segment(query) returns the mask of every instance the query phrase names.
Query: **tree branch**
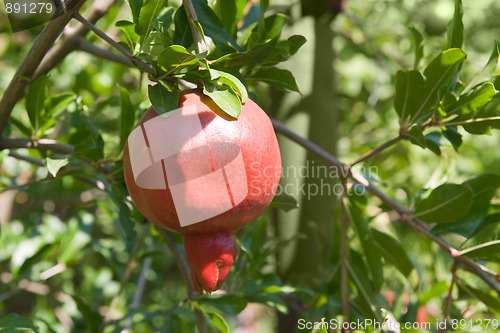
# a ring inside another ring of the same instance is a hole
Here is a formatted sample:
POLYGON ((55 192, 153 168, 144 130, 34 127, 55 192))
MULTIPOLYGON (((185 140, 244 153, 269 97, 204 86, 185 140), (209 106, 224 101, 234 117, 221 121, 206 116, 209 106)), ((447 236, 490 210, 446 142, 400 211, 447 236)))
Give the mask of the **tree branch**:
POLYGON ((77 46, 79 50, 83 51, 98 57, 101 58, 122 64, 129 67, 133 67, 134 66, 130 58, 117 54, 109 50, 103 49, 98 47, 93 44, 86 41, 82 38, 77 38, 77 46))
POLYGON ((131 59, 132 63, 136 64, 140 68, 152 75, 156 75, 155 70, 149 65, 145 63, 141 60, 133 57, 131 52, 127 49, 114 40, 104 32, 96 27, 96 26, 87 20, 82 16, 78 13, 75 13, 74 17, 98 36, 110 45, 119 51, 130 59, 131 59))
POLYGON ((271 119, 274 127, 277 132, 282 134, 316 155, 330 165, 338 169, 341 173, 342 177, 350 178, 356 182, 364 186, 366 190, 376 196, 386 205, 390 208, 399 213, 401 219, 405 221, 415 229, 419 233, 430 239, 436 243, 453 257, 457 261, 464 265, 468 269, 479 277, 500 295, 500 275, 490 270, 466 256, 461 254, 458 250, 441 238, 431 233, 426 224, 416 219, 411 218, 411 212, 386 195, 370 183, 366 178, 359 174, 352 172, 345 164, 341 162, 335 157, 314 143, 301 136, 294 132, 283 123, 275 119, 271 119))
POLYGON ((54 140, 46 139, 33 140, 27 139, 19 139, 0 139, 0 151, 6 149, 18 149, 23 148, 32 149, 36 149, 44 151, 48 150, 52 151, 56 153, 65 154, 71 154, 75 148, 72 145, 60 143, 54 140))
MULTIPOLYGON (((84 37, 90 30, 82 24, 79 24, 73 28, 67 26, 64 32, 64 39, 50 50, 44 58, 40 65, 37 69, 33 77, 33 80, 42 75, 47 73, 60 63, 68 54, 75 50, 79 39, 84 37)), ((94 1, 89 11, 86 15, 89 22, 95 23, 108 12, 109 9, 117 0, 101 0, 99 1, 94 1)))
POLYGON ((68 0, 67 7, 71 8, 69 11, 56 18, 48 23, 37 38, 17 70, 5 91, 3 93, 0 100, 0 137, 7 124, 10 114, 16 103, 21 99, 24 94, 24 89, 33 78, 33 75, 47 52, 54 43, 74 14, 78 11, 85 0, 68 0))
POLYGON ((400 134, 400 135, 384 143, 378 147, 368 152, 357 159, 353 162, 348 165, 349 169, 353 167, 355 165, 372 157, 378 154, 388 148, 394 145, 405 138, 404 136, 400 134))
POLYGON ((347 231, 349 220, 347 209, 348 209, 347 200, 347 179, 342 177, 342 185, 343 191, 340 204, 341 204, 341 214, 339 220, 341 242, 340 259, 340 264, 341 276, 340 280, 341 286, 341 311, 344 318, 346 321, 349 317, 349 301, 348 282, 349 284, 348 275, 348 244, 347 231))

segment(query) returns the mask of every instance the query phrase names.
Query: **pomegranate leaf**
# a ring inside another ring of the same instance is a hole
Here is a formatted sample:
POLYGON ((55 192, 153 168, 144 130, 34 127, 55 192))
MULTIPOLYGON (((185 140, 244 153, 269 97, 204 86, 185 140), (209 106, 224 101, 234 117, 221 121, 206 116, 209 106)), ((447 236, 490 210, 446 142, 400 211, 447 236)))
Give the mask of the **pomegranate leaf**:
POLYGON ((157 113, 161 115, 165 113, 176 109, 178 104, 180 92, 177 90, 169 91, 161 83, 153 86, 151 85, 148 86, 149 96, 151 102, 153 106, 157 113))
POLYGON ((417 202, 413 216, 414 217, 426 222, 444 223, 448 223, 456 221, 463 217, 467 214, 471 207, 473 199, 473 192, 470 186, 463 184, 443 184, 432 191, 428 197, 417 202))
POLYGON ((213 85, 216 87, 212 87, 209 85, 205 85, 203 92, 206 96, 210 97, 222 110, 232 117, 236 118, 240 115, 241 111, 241 102, 238 96, 234 90, 230 87, 224 84, 220 85, 213 85))

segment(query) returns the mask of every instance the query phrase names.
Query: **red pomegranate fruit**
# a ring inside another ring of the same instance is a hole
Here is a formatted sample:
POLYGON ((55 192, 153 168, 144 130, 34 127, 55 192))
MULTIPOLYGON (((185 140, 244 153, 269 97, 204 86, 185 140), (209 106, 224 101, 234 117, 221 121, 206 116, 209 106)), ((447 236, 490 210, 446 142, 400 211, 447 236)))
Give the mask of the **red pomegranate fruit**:
POLYGON ((237 254, 237 247, 234 234, 237 230, 259 217, 265 211, 275 194, 281 174, 281 158, 278 143, 270 119, 260 107, 249 99, 242 106, 242 113, 237 119, 228 116, 209 98, 197 90, 181 93, 177 109, 160 115, 152 107, 146 111, 130 135, 125 146, 123 159, 125 180, 131 197, 139 211, 152 223, 183 235, 185 251, 191 270, 191 277, 196 290, 211 292, 220 288, 231 268, 237 254))

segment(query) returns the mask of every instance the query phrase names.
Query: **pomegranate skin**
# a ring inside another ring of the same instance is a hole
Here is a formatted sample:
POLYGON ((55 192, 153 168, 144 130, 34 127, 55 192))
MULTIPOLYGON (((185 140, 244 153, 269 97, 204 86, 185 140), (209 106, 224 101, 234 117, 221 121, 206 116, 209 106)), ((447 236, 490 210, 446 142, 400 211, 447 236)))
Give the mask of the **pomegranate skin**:
MULTIPOLYGON (((185 236, 185 249, 190 266, 194 286, 211 292, 220 288, 236 256, 236 248, 233 234, 239 229, 262 215, 275 195, 281 175, 281 157, 277 140, 270 119, 260 107, 249 99, 242 106, 241 115, 235 119, 226 114, 209 98, 197 90, 181 93, 178 108, 185 110, 197 110, 185 117, 199 118, 200 130, 188 137, 182 130, 184 112, 179 123, 181 130, 176 132, 185 141, 181 149, 187 151, 202 135, 210 147, 211 171, 217 170, 233 160, 236 149, 241 155, 243 172, 239 172, 237 177, 230 181, 224 173, 227 189, 230 193, 232 207, 228 209, 227 204, 217 198, 217 191, 210 188, 196 188, 183 192, 183 200, 186 206, 183 212, 176 209, 173 192, 169 186, 170 180, 166 165, 168 159, 162 160, 163 176, 149 181, 167 185, 160 189, 145 188, 137 184, 133 171, 128 139, 124 149, 123 165, 126 184, 131 197, 139 211, 152 223, 185 236), (202 201, 209 201, 212 210, 222 212, 212 217, 187 224, 178 217, 196 210, 202 201), (222 144, 229 144, 229 148, 218 148, 222 144), (231 192, 233 187, 240 192, 231 192), (242 192, 243 187, 248 190, 242 192)), ((162 136, 146 135, 145 123, 159 116, 152 106, 141 118, 135 128, 141 127, 148 147, 170 145, 168 140, 159 140, 162 136)), ((174 163, 184 166, 180 173, 189 174, 204 174, 202 162, 195 158, 178 155, 174 163)))
POLYGON ((191 271, 191 277, 194 288, 200 293, 204 290, 210 293, 220 288, 224 282, 233 264, 237 254, 238 249, 234 235, 220 234, 210 234, 204 235, 186 236, 184 240, 185 253, 189 263, 191 271))
MULTIPOLYGON (((198 115, 207 142, 231 142, 237 144, 241 150, 245 168, 248 193, 244 200, 231 209, 201 222, 181 227, 177 214, 170 189, 146 189, 139 186, 135 182, 131 166, 128 143, 124 147, 123 165, 126 184, 131 197, 139 211, 150 221, 160 226, 184 235, 215 233, 231 234, 262 215, 275 195, 281 174, 281 157, 277 140, 272 125, 268 116, 259 106, 249 99, 242 107, 241 115, 237 119, 226 117, 211 99, 198 93, 182 94, 177 108, 195 105, 198 111, 198 115), (213 111, 220 112, 220 116, 213 111)), ((136 127, 159 115, 152 107, 145 112, 136 127)), ((157 143, 149 142, 149 145, 156 144, 168 145, 169 141, 157 143)), ((212 194, 208 192, 206 195, 209 200, 212 194)), ((164 182, 164 178, 157 181, 164 182)))

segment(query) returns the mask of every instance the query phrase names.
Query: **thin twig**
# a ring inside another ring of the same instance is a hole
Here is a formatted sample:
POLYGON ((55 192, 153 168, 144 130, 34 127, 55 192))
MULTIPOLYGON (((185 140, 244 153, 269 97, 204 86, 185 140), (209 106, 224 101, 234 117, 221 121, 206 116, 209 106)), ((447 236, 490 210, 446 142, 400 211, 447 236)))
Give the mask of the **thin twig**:
POLYGON ((388 148, 394 145, 405 138, 404 136, 400 134, 400 135, 386 142, 385 143, 361 156, 353 162, 348 165, 349 169, 353 167, 355 165, 372 157, 373 156, 378 154, 388 148))
POLYGON ((16 152, 10 151, 8 155, 9 156, 17 159, 23 161, 30 163, 34 165, 43 167, 45 165, 41 159, 34 158, 29 156, 23 155, 16 152))
MULTIPOLYGON (((180 270, 181 275, 186 286, 188 291, 188 301, 194 301, 197 296, 197 293, 193 286, 190 276, 189 268, 185 258, 184 258, 179 250, 175 241, 169 231, 162 228, 156 227, 157 230, 165 240, 180 270)), ((207 323, 203 314, 200 310, 194 307, 194 312, 196 320, 199 333, 208 333, 207 323)))
MULTIPOLYGON (((78 39, 85 37, 89 30, 84 24, 78 24, 74 27, 67 26, 64 30, 64 38, 51 49, 43 59, 33 76, 33 80, 42 75, 46 74, 60 63, 66 56, 77 48, 78 39)), ((94 1, 86 16, 88 21, 94 23, 94 24, 107 13, 109 9, 117 0, 101 0, 99 1, 94 1)))
MULTIPOLYGON (((451 307, 453 300, 453 290, 457 279, 456 272, 458 268, 458 262, 455 261, 451 269, 452 277, 452 281, 451 281, 449 290, 445 301, 444 316, 444 320, 446 320, 450 319, 450 315, 451 307)), ((442 330, 443 333, 446 330, 442 330)))
POLYGON ((68 12, 49 22, 42 31, 18 68, 8 86, 3 93, 0 100, 0 137, 7 124, 10 114, 14 106, 23 97, 25 88, 31 80, 35 71, 40 64, 44 56, 54 43, 63 30, 66 25, 72 17, 74 13, 78 11, 85 0, 69 0, 68 7, 71 8, 68 12))
POLYGON ((140 68, 152 75, 156 75, 155 70, 149 65, 145 63, 141 60, 137 58, 133 57, 132 53, 127 49, 114 40, 104 32, 91 23, 78 13, 75 13, 74 16, 77 20, 87 27, 103 40, 129 58, 135 64, 140 68))
POLYGON ((347 177, 364 186, 365 189, 377 197, 386 205, 390 208, 399 213, 401 219, 405 221, 415 229, 419 233, 430 239, 436 243, 453 257, 457 261, 464 265, 468 269, 479 277, 500 295, 500 291, 499 274, 490 270, 466 256, 461 254, 458 250, 441 238, 433 234, 423 222, 416 219, 411 218, 411 212, 386 195, 376 187, 371 184, 365 177, 348 169, 346 165, 341 162, 335 157, 314 143, 301 136, 294 132, 283 123, 275 119, 271 119, 275 130, 297 143, 326 162, 330 165, 340 170, 343 177, 347 177))
POLYGON ((348 320, 349 316, 349 303, 348 282, 349 284, 348 275, 348 245, 347 232, 349 220, 348 208, 347 199, 347 178, 342 178, 343 193, 341 199, 341 214, 339 220, 341 242, 340 259, 340 270, 341 275, 340 279, 341 289, 341 310, 344 320, 348 320))
MULTIPOLYGON (((128 309, 134 309, 138 308, 141 299, 144 292, 145 287, 146 283, 146 275, 150 268, 152 263, 152 258, 153 257, 149 256, 144 259, 142 267, 136 287, 136 289, 133 300, 128 309)), ((129 329, 132 328, 133 323, 131 314, 130 313, 125 323, 124 328, 121 333, 129 332, 129 329)), ((149 244, 147 251, 151 253, 154 249, 154 244, 149 244)))
POLYGON ((71 154, 75 148, 71 145, 57 142, 57 141, 49 139, 44 139, 34 140, 17 138, 15 139, 0 139, 0 151, 4 149, 18 149, 22 148, 35 149, 43 151, 49 150, 56 153, 65 154, 71 154))
POLYGON ((134 66, 130 58, 123 56, 109 50, 103 49, 98 47, 93 44, 88 42, 82 38, 79 38, 77 42, 77 46, 79 50, 83 51, 98 57, 118 63, 122 64, 129 67, 133 67, 134 66))

